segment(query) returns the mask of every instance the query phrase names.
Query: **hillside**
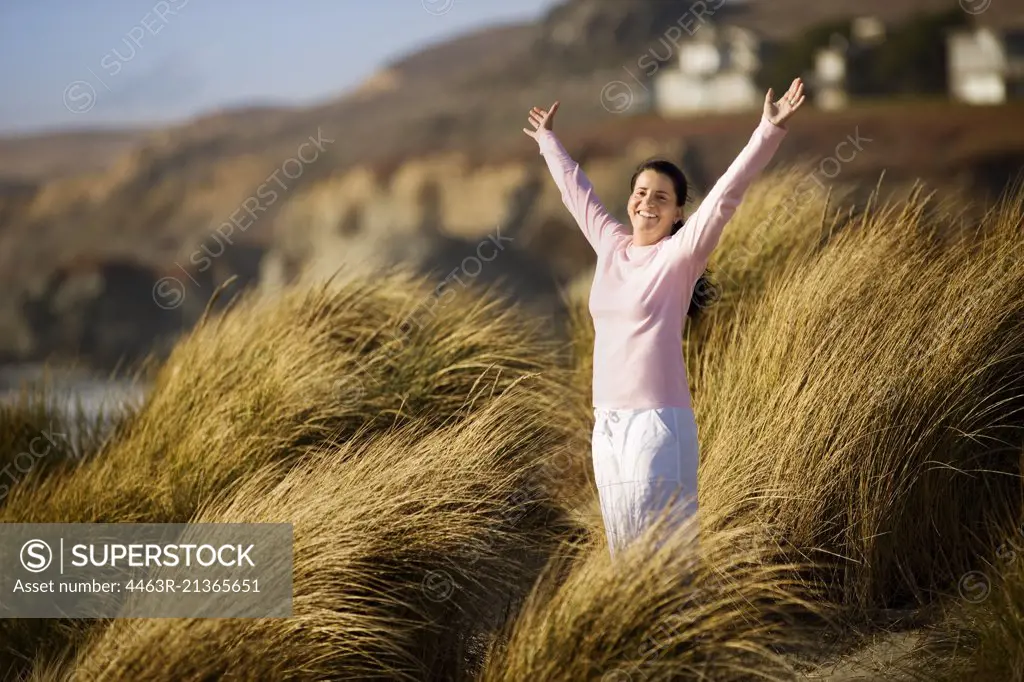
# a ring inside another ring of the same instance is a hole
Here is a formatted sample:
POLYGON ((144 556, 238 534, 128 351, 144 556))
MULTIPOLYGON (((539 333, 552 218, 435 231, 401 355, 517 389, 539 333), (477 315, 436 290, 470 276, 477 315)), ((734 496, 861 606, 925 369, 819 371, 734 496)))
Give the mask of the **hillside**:
MULTIPOLYGON (((679 19, 679 3, 638 0, 569 0, 537 24, 495 27, 421 50, 387 64, 354 92, 314 107, 222 111, 161 130, 113 139, 92 157, 57 137, 11 142, 23 150, 3 163, 24 179, 0 186, 0 282, 7 293, 0 301, 0 358, 16 361, 79 353, 103 367, 165 345, 169 337, 196 321, 216 286, 234 273, 242 284, 279 284, 307 270, 319 271, 353 259, 379 264, 412 259, 427 269, 446 266, 500 224, 523 235, 507 273, 492 268, 485 277, 509 276, 511 283, 532 282, 527 298, 550 310, 554 288, 587 267, 589 256, 544 179, 535 148, 521 132, 529 106, 563 102, 559 125, 567 145, 595 172, 607 201, 614 206, 631 164, 655 150, 677 155, 701 190, 722 171, 748 136, 757 113, 667 121, 650 116, 612 117, 601 104, 601 89, 648 49, 679 19), (304 143, 307 159, 316 141, 316 156, 267 199, 267 190, 304 143), (189 293, 168 310, 154 304, 154 286, 170 277, 189 293), (243 229, 229 226, 248 200, 260 209, 243 229), (13 170, 10 159, 32 157, 33 145, 50 152, 13 170), (62 161, 53 150, 64 148, 70 157, 62 161), (217 230, 232 230, 226 245, 217 230)), ((843 171, 842 181, 875 183, 880 170, 893 180, 918 178, 997 191, 1024 156, 1020 106, 985 109, 922 104, 851 110, 837 115, 811 111, 780 153, 778 163, 825 156, 859 125, 880 141, 843 171)), ((721 9, 722 17, 783 38, 849 11, 849 3, 831 0, 785 15, 763 1, 721 9)), ((932 0, 872 3, 870 7, 891 20, 950 5, 932 0)))
POLYGON ((0 137, 0 185, 18 185, 101 171, 111 165, 115 159, 143 140, 147 131, 119 130, 56 132, 14 137, 0 137))

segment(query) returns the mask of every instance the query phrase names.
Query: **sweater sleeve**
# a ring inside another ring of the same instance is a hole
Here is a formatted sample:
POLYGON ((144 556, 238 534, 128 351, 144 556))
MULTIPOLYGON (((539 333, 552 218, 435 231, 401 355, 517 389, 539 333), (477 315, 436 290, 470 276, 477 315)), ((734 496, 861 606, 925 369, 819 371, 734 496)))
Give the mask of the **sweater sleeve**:
POLYGON ((786 130, 770 122, 766 117, 762 116, 761 121, 746 145, 726 171, 719 179, 694 213, 686 221, 682 229, 669 239, 675 253, 681 258, 692 258, 700 268, 704 267, 717 244, 725 226, 733 216, 746 190, 753 180, 768 164, 785 136, 786 130))
POLYGON ((628 230, 608 212, 596 196, 593 186, 576 161, 571 158, 552 131, 542 129, 537 139, 540 153, 545 160, 551 175, 561 194, 562 201, 597 254, 607 253, 612 247, 614 238, 620 235, 630 236, 628 230))

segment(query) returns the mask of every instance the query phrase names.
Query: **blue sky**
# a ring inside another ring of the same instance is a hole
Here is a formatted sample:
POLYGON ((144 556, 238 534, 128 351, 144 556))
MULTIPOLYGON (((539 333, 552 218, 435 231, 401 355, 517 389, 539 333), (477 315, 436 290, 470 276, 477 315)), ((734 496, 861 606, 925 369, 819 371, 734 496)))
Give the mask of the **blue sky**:
POLYGON ((336 96, 358 84, 386 61, 421 47, 486 25, 539 18, 556 0, 32 0, 0 3, 0 79, 5 85, 0 103, 0 135, 53 129, 158 124, 176 121, 224 107, 253 103, 310 103, 336 96))

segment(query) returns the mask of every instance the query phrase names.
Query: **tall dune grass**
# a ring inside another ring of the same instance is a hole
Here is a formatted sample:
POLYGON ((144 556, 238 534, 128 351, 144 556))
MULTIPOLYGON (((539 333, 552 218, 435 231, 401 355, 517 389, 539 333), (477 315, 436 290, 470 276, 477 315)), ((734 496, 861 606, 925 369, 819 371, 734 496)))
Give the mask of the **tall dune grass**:
POLYGON ((115 412, 101 409, 94 415, 89 414, 79 406, 73 407, 71 415, 62 411, 54 388, 45 381, 41 384, 22 386, 14 400, 0 402, 0 498, 0 505, 5 504, 13 489, 19 486, 30 488, 54 473, 69 471, 100 450, 127 418, 131 408, 115 412))
MULTIPOLYGON (((613 563, 606 556, 589 457, 593 328, 586 307, 589 280, 573 293, 573 337, 568 358, 535 321, 476 291, 434 302, 429 283, 397 273, 286 292, 281 300, 243 299, 229 313, 208 320, 174 350, 145 405, 95 456, 70 472, 12 491, 1 521, 289 521, 295 524, 295 617, 284 620, 146 620, 93 623, 6 621, 0 625, 7 669, 22 671, 34 655, 33 680, 65 675, 57 653, 68 655, 74 679, 481 679, 485 680, 792 679, 810 660, 831 616, 873 617, 880 608, 920 606, 954 590, 961 575, 987 561, 1022 512, 1021 475, 1024 416, 1024 190, 975 221, 918 192, 901 202, 873 202, 860 213, 834 214, 824 194, 768 221, 800 176, 795 170, 754 186, 723 237, 718 257, 760 244, 752 259, 718 263, 732 294, 701 321, 686 350, 700 439, 700 543, 693 523, 656 548, 651 535, 613 563)), ((1009 570, 1004 594, 946 624, 969 638, 973 647, 942 656, 983 681, 1018 669, 1022 582, 1009 570)))
POLYGON ((920 681, 950 682, 967 679, 983 682, 1024 682, 1024 520, 1012 527, 1006 529, 993 557, 981 558, 973 569, 961 576, 955 592, 943 601, 944 616, 928 628, 920 649, 898 661, 897 670, 909 679, 920 681))
POLYGON ((992 530, 1019 516, 1024 379, 1024 263, 1021 239, 1022 191, 998 205, 977 229, 929 214, 927 198, 918 193, 905 204, 878 207, 857 219, 806 267, 769 290, 758 305, 741 307, 742 323, 716 329, 704 346, 701 399, 695 406, 702 444, 700 504, 732 517, 764 520, 797 551, 819 560, 831 558, 834 568, 820 576, 839 603, 864 609, 919 604, 956 581, 969 564, 993 548, 992 530))
POLYGON ((307 459, 279 480, 265 470, 249 478, 236 493, 208 505, 196 519, 205 522, 294 523, 294 616, 287 619, 168 620, 118 621, 83 652, 76 668, 77 679, 110 680, 292 679, 297 680, 360 679, 469 679, 474 668, 472 644, 498 626, 506 610, 524 597, 549 553, 570 528, 559 505, 544 493, 550 462, 564 446, 561 426, 553 423, 549 407, 528 388, 513 387, 457 424, 435 430, 420 422, 380 434, 372 441, 352 441, 307 459))
POLYGON ((978 646, 972 651, 969 667, 971 678, 980 682, 995 682, 1000 679, 1009 682, 1024 682, 1024 557, 1019 556, 1007 575, 997 577, 996 589, 988 608, 974 615, 972 621, 977 629, 978 646))
POLYGON ((998 565, 1005 573, 996 572, 990 579, 988 599, 980 605, 964 604, 953 620, 960 635, 967 645, 959 647, 958 656, 952 657, 953 665, 947 664, 938 669, 934 665, 935 659, 930 659, 928 676, 939 682, 949 682, 966 677, 977 682, 1024 682, 1024 558, 1018 551, 1011 565, 998 565))
POLYGON ((449 303, 429 308, 427 281, 398 271, 371 281, 351 278, 313 288, 288 290, 279 301, 250 296, 225 315, 207 321, 176 346, 155 379, 151 395, 117 441, 75 472, 74 479, 14 492, 0 519, 10 522, 186 522, 202 502, 268 462, 295 459, 329 441, 367 434, 419 415, 439 424, 466 412, 468 395, 485 401, 488 394, 526 376, 540 396, 558 393, 559 385, 551 373, 539 374, 556 366, 558 345, 541 332, 540 325, 495 299, 465 290, 449 303))
MULTIPOLYGON (((127 420, 117 438, 67 476, 42 480, 37 486, 15 486, 0 514, 2 522, 68 522, 159 523, 188 522, 203 503, 233 488, 269 464, 282 463, 279 471, 328 445, 370 436, 415 418, 424 430, 462 419, 486 404, 491 396, 521 381, 553 415, 566 389, 556 367, 560 347, 540 330, 540 324, 478 289, 465 289, 437 302, 429 297, 430 282, 398 270, 370 279, 351 277, 308 289, 290 289, 278 301, 252 297, 240 301, 226 314, 211 318, 178 344, 156 376, 150 395, 137 414, 127 420)), ((24 652, 53 652, 96 623, 23 620, 0 621, 0 670, 20 669, 25 663, 24 652)), ((553 477, 552 485, 564 485, 565 477, 553 477)), ((568 475, 581 469, 565 465, 561 465, 568 475)))
POLYGON ((699 534, 701 521, 693 517, 664 537, 660 523, 613 561, 602 547, 561 552, 549 566, 519 614, 490 648, 487 666, 480 679, 486 682, 529 680, 600 680, 607 682, 638 680, 687 680, 792 679, 802 651, 820 641, 829 624, 827 613, 817 608, 791 566, 782 563, 762 532, 740 527, 699 534))
POLYGON ((698 316, 696 327, 703 331, 709 326, 725 322, 733 317, 733 308, 739 300, 758 296, 776 279, 785 278, 787 272, 803 267, 848 221, 853 191, 848 186, 840 185, 826 188, 815 181, 812 168, 794 166, 771 172, 753 182, 721 236, 719 243, 708 262, 717 284, 716 296, 708 310, 710 316, 698 316))

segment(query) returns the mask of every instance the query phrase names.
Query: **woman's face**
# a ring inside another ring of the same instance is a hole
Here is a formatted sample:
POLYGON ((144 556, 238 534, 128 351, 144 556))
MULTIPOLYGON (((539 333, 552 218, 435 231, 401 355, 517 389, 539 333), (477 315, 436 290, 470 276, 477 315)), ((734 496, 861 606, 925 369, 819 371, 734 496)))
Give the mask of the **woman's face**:
POLYGON ((649 169, 642 172, 638 177, 628 203, 628 213, 634 232, 634 241, 640 245, 654 244, 669 234, 674 223, 682 218, 682 207, 677 205, 676 193, 670 178, 655 171, 649 169))

